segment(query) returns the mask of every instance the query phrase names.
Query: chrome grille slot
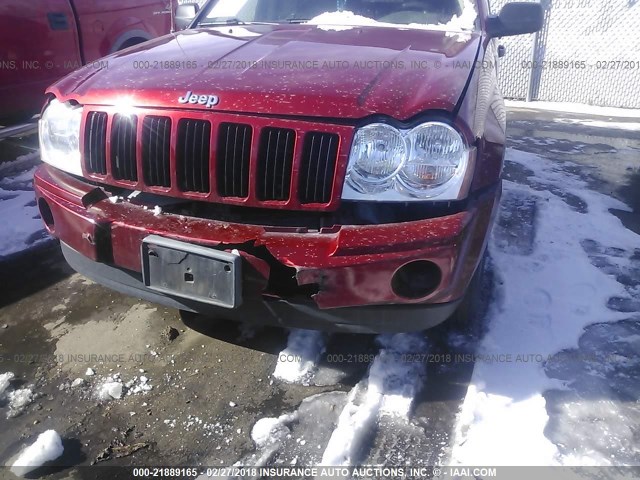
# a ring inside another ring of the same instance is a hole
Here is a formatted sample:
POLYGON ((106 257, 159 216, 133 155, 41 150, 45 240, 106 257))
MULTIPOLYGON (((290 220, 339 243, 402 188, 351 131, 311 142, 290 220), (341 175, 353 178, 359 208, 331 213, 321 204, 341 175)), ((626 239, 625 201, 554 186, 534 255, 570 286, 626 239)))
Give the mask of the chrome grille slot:
POLYGON ((258 160, 257 195, 260 200, 266 201, 273 200, 284 201, 289 199, 294 151, 296 134, 294 130, 268 127, 262 130, 261 134, 258 160))
POLYGON ((305 137, 300 168, 299 194, 301 203, 305 204, 314 203, 326 203, 330 201, 331 197, 339 145, 339 136, 335 134, 315 132, 310 132, 305 137))
POLYGON ((176 148, 176 157, 178 181, 181 190, 187 192, 209 193, 210 189, 209 173, 210 155, 211 125, 210 121, 189 119, 181 119, 178 124, 178 140, 176 148))
POLYGON ((221 123, 219 130, 216 169, 218 192, 222 197, 237 197, 244 198, 248 196, 249 190, 249 169, 252 135, 252 126, 243 124, 221 123))
POLYGON ((143 119, 142 142, 142 163, 145 183, 150 186, 171 187, 170 166, 170 148, 171 126, 171 119, 167 117, 152 116, 148 116, 143 119))
POLYGON ((106 175, 107 171, 106 149, 107 127, 107 112, 93 112, 88 113, 86 120, 84 136, 84 157, 86 170, 90 173, 102 175, 106 175))
POLYGON ((138 180, 136 160, 136 141, 137 117, 132 115, 126 115, 116 114, 113 119, 111 131, 111 161, 113 179, 134 182, 138 180))

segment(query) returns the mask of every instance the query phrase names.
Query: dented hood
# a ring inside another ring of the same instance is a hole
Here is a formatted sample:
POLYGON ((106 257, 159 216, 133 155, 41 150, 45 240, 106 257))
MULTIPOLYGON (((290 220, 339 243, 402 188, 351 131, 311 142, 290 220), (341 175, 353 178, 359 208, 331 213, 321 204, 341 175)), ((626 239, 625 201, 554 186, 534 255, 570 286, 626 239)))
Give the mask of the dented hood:
POLYGON ((82 68, 55 84, 48 90, 64 100, 73 99, 83 104, 104 105, 122 104, 144 107, 192 108, 202 110, 339 118, 361 118, 373 114, 384 114, 403 120, 430 109, 453 110, 460 99, 473 68, 480 42, 479 33, 453 34, 442 31, 373 27, 350 27, 338 30, 308 25, 252 25, 246 26, 191 30, 163 37, 116 54, 82 68), (203 98, 202 104, 183 103, 188 92, 203 98), (219 101, 212 106, 211 97, 216 95, 219 101))

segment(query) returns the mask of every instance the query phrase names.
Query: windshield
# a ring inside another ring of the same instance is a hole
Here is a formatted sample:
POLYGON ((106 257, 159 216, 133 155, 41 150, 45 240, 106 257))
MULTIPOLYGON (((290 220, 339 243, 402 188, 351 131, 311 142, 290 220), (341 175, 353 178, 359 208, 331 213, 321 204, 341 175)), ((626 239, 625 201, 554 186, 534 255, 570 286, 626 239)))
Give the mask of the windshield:
POLYGON ((322 25, 357 25, 392 26, 401 25, 411 27, 445 26, 453 30, 474 30, 477 15, 474 3, 470 0, 281 0, 219 0, 208 5, 208 10, 199 22, 200 26, 237 23, 306 23, 322 25))

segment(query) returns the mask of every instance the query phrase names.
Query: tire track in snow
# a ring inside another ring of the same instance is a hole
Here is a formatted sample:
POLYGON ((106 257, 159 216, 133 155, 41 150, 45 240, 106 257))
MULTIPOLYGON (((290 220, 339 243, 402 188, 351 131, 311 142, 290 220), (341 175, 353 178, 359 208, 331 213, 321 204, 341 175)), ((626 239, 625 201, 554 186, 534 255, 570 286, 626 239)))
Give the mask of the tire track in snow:
MULTIPOLYGON (((367 374, 348 392, 329 392, 307 397, 295 411, 275 417, 262 418, 254 424, 251 435, 256 451, 238 461, 235 466, 298 465, 347 466, 359 464, 366 459, 375 440, 387 430, 392 431, 404 428, 407 435, 420 435, 420 427, 411 424, 409 418, 417 395, 423 387, 426 376, 426 363, 421 361, 410 361, 405 357, 425 354, 428 350, 428 341, 423 334, 378 335, 376 342, 380 349, 370 366, 367 374)), ((317 367, 313 360, 317 360, 326 347, 318 332, 291 331, 288 346, 283 352, 298 355, 305 360, 294 366, 287 366, 284 374, 280 363, 275 367, 280 369, 280 378, 309 381, 317 367)))
POLYGON ((414 400, 425 380, 426 366, 424 362, 411 362, 406 359, 406 355, 426 353, 428 345, 424 335, 417 334, 380 335, 377 339, 382 348, 370 368, 368 376, 355 386, 349 394, 347 403, 341 413, 336 427, 323 454, 321 464, 325 466, 349 466, 357 464, 366 454, 368 443, 373 439, 380 416, 390 416, 408 420, 414 400))
POLYGON ((287 347, 278 354, 276 367, 274 371, 273 376, 278 379, 290 383, 297 383, 308 384, 311 380, 316 370, 320 357, 326 351, 326 334, 316 331, 297 329, 293 329, 289 334, 287 347))

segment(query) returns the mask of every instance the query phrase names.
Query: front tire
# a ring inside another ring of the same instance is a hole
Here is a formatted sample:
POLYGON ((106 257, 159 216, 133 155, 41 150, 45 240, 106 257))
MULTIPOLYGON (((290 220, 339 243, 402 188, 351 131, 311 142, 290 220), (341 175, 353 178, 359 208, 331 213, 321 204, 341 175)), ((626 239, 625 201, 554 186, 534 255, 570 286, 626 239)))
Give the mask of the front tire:
POLYGON ((447 321, 450 326, 462 333, 480 336, 482 332, 483 321, 486 315, 491 295, 491 278, 489 266, 490 262, 488 254, 486 250, 474 274, 463 299, 456 311, 447 321))

